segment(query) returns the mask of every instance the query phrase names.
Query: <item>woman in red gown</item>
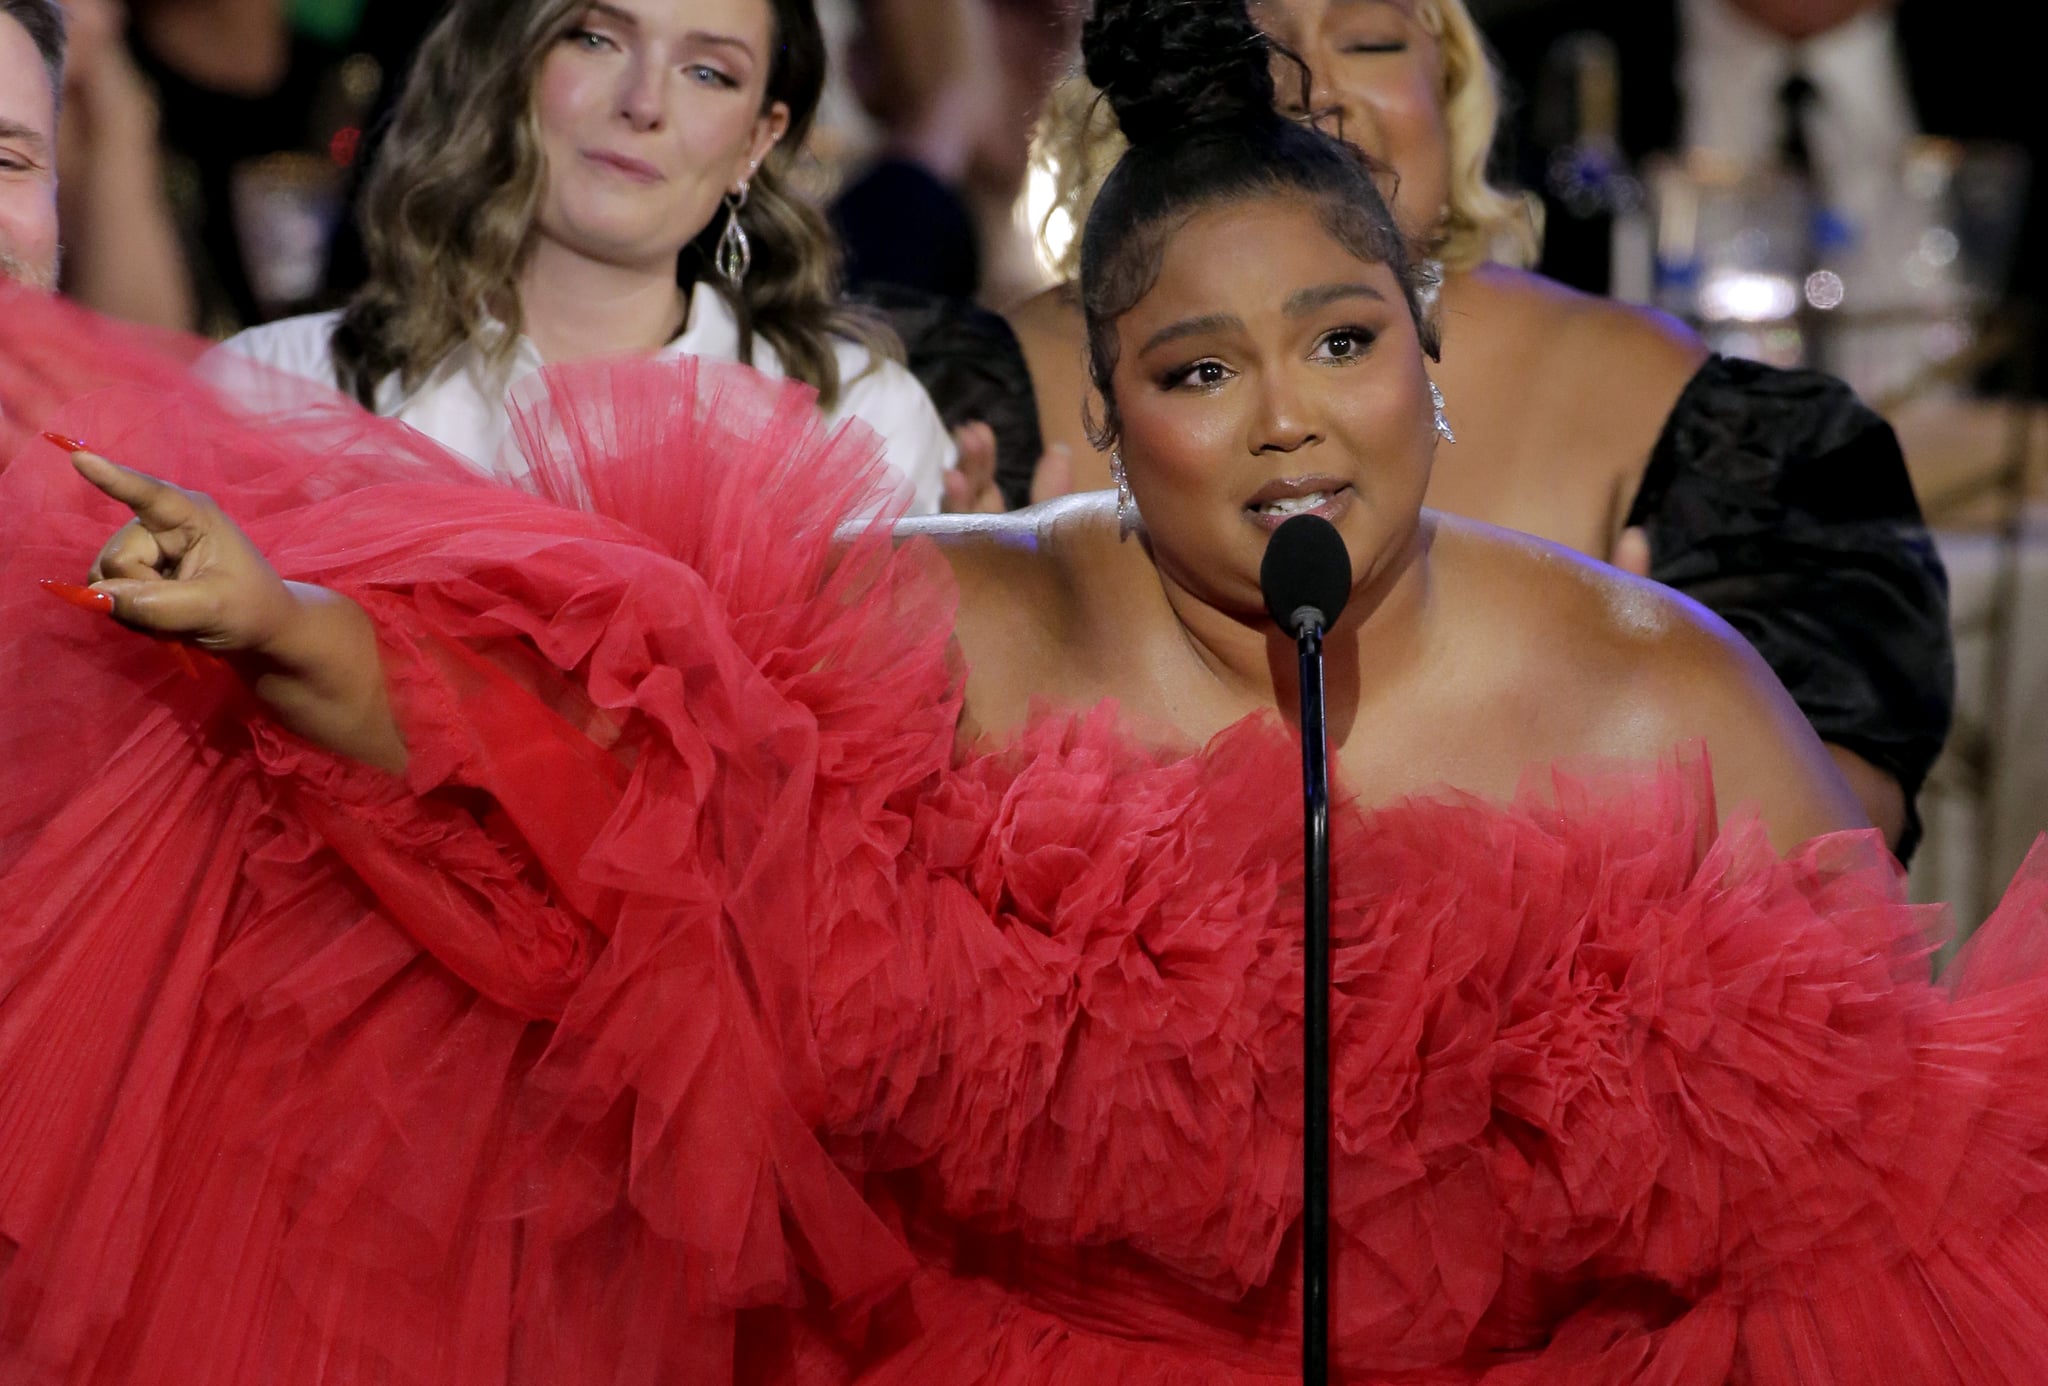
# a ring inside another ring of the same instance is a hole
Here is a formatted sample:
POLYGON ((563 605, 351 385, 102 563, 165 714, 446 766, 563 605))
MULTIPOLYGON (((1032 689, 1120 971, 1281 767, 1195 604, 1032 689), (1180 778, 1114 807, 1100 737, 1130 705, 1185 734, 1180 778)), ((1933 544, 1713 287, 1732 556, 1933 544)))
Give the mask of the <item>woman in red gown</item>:
MULTIPOLYGON (((1280 1383, 1294 1378, 1300 1113, 1298 804, 1284 641, 1259 612, 1257 558, 1279 513, 1317 508, 1340 527, 1359 583, 1332 645, 1333 748, 1348 794, 1334 824, 1334 1355, 1345 1382, 2031 1382, 2048 1360, 2048 991, 2041 870, 2031 868, 1942 988, 1928 982, 1931 919, 1913 908, 1803 721, 1737 638, 1695 608, 1540 544, 1420 510, 1435 433, 1410 269, 1365 170, 1339 144, 1275 119, 1266 51, 1235 3, 1103 6, 1087 48, 1136 148, 1097 205, 1084 284, 1133 506, 1091 499, 903 541, 874 522, 875 442, 825 433, 803 388, 699 363, 583 366, 539 380, 518 413, 533 489, 484 482, 416 436, 313 396, 292 414, 243 419, 195 389, 112 387, 63 406, 51 423, 181 483, 129 471, 36 442, 0 478, 12 530, 0 566, 0 1380, 46 1383, 1280 1383), (100 552, 90 590, 58 589, 94 620, 33 590, 100 552)), ((0 363, 65 358, 81 326, 55 303, 0 301, 0 363)))

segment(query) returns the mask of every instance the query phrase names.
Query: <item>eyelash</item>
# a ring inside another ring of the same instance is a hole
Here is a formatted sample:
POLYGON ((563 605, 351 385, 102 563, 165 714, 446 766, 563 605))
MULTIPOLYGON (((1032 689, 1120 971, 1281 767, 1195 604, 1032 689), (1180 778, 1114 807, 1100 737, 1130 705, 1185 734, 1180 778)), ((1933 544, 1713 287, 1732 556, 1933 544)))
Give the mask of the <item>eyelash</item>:
MULTIPOLYGON (((618 44, 607 35, 588 28, 576 27, 565 33, 565 41, 576 44, 585 51, 593 53, 618 48, 618 44)), ((685 70, 701 81, 708 77, 710 84, 727 89, 737 89, 742 84, 735 78, 709 64, 690 64, 685 70)))
POLYGON ((1342 51, 1347 55, 1376 55, 1397 54, 1407 51, 1408 45, 1404 40, 1379 44, 1362 44, 1347 46, 1342 51))
MULTIPOLYGON (((1211 390, 1225 383, 1234 372, 1213 358, 1205 358, 1163 372, 1159 378, 1160 388, 1167 391, 1190 389, 1202 391, 1211 390), (1211 381, 1202 381, 1191 378, 1206 367, 1214 367, 1227 373, 1223 378, 1211 381)), ((1353 350, 1345 355, 1320 358, 1341 365, 1349 365, 1360 360, 1376 340, 1376 334, 1366 327, 1348 326, 1331 330, 1318 339, 1317 346, 1319 351, 1337 339, 1349 339, 1353 344, 1353 350)))
POLYGON ((1336 339, 1343 338, 1353 341, 1353 350, 1348 355, 1329 359, 1348 364, 1359 359, 1373 344, 1376 338, 1372 330, 1359 326, 1347 326, 1332 330, 1317 341, 1320 349, 1336 339))
POLYGON ((1188 389, 1208 391, 1226 382, 1227 378, 1211 381, 1200 381, 1191 378, 1199 371, 1212 366, 1227 372, 1228 368, 1212 358, 1206 358, 1173 369, 1163 373, 1159 382, 1162 389, 1170 391, 1188 389))

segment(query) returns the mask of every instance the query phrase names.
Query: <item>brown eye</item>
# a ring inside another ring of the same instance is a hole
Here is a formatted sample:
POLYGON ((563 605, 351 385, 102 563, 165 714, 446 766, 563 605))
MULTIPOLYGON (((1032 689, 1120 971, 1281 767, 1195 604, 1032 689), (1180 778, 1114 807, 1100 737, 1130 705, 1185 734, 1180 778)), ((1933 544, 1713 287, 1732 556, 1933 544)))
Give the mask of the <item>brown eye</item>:
POLYGON ((1210 388, 1226 382, 1232 375, 1230 368, 1222 362, 1212 358, 1189 364, 1165 373, 1159 380, 1164 389, 1199 388, 1210 388))
POLYGON ((1333 330, 1319 340, 1316 359, 1344 361, 1354 360, 1363 356, 1374 340, 1374 334, 1365 329, 1352 327, 1333 330))

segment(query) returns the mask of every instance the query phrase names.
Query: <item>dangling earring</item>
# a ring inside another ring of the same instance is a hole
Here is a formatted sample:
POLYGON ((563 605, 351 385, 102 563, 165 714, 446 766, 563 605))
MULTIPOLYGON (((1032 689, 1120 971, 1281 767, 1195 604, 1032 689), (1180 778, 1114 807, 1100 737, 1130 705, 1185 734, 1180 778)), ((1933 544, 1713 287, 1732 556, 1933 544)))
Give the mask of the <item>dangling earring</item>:
POLYGON ((1120 541, 1128 538, 1138 527, 1138 517, 1135 499, 1129 484, 1127 473, 1119 450, 1113 450, 1110 457, 1110 468, 1116 491, 1116 511, 1120 541))
POLYGON ((1434 411, 1434 429, 1444 442, 1455 444, 1457 440, 1445 413, 1445 403, 1443 395, 1436 382, 1432 381, 1428 384, 1434 411))
POLYGON ((751 266, 751 245, 746 231, 741 223, 740 214, 747 202, 749 185, 742 180, 736 194, 729 194, 725 200, 729 215, 727 224, 719 240, 716 255, 716 266, 720 274, 736 288, 742 284, 751 266))
POLYGON ((1432 257, 1422 261, 1417 268, 1416 277, 1417 288, 1416 299, 1420 317, 1426 321, 1434 320, 1438 311, 1444 275, 1444 269, 1441 260, 1432 257))

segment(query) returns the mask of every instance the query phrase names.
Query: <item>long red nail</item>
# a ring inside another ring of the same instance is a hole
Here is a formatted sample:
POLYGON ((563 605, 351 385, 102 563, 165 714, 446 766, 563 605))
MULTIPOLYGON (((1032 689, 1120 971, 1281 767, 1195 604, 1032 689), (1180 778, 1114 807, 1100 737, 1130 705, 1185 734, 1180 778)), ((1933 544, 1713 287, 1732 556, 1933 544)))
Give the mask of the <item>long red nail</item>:
POLYGON ((88 587, 47 579, 40 579, 40 586, 57 598, 79 608, 104 615, 113 615, 116 605, 114 596, 88 587))
POLYGON ((74 453, 92 451, 89 447, 83 442, 53 431, 44 431, 41 435, 46 441, 67 452, 74 453))

